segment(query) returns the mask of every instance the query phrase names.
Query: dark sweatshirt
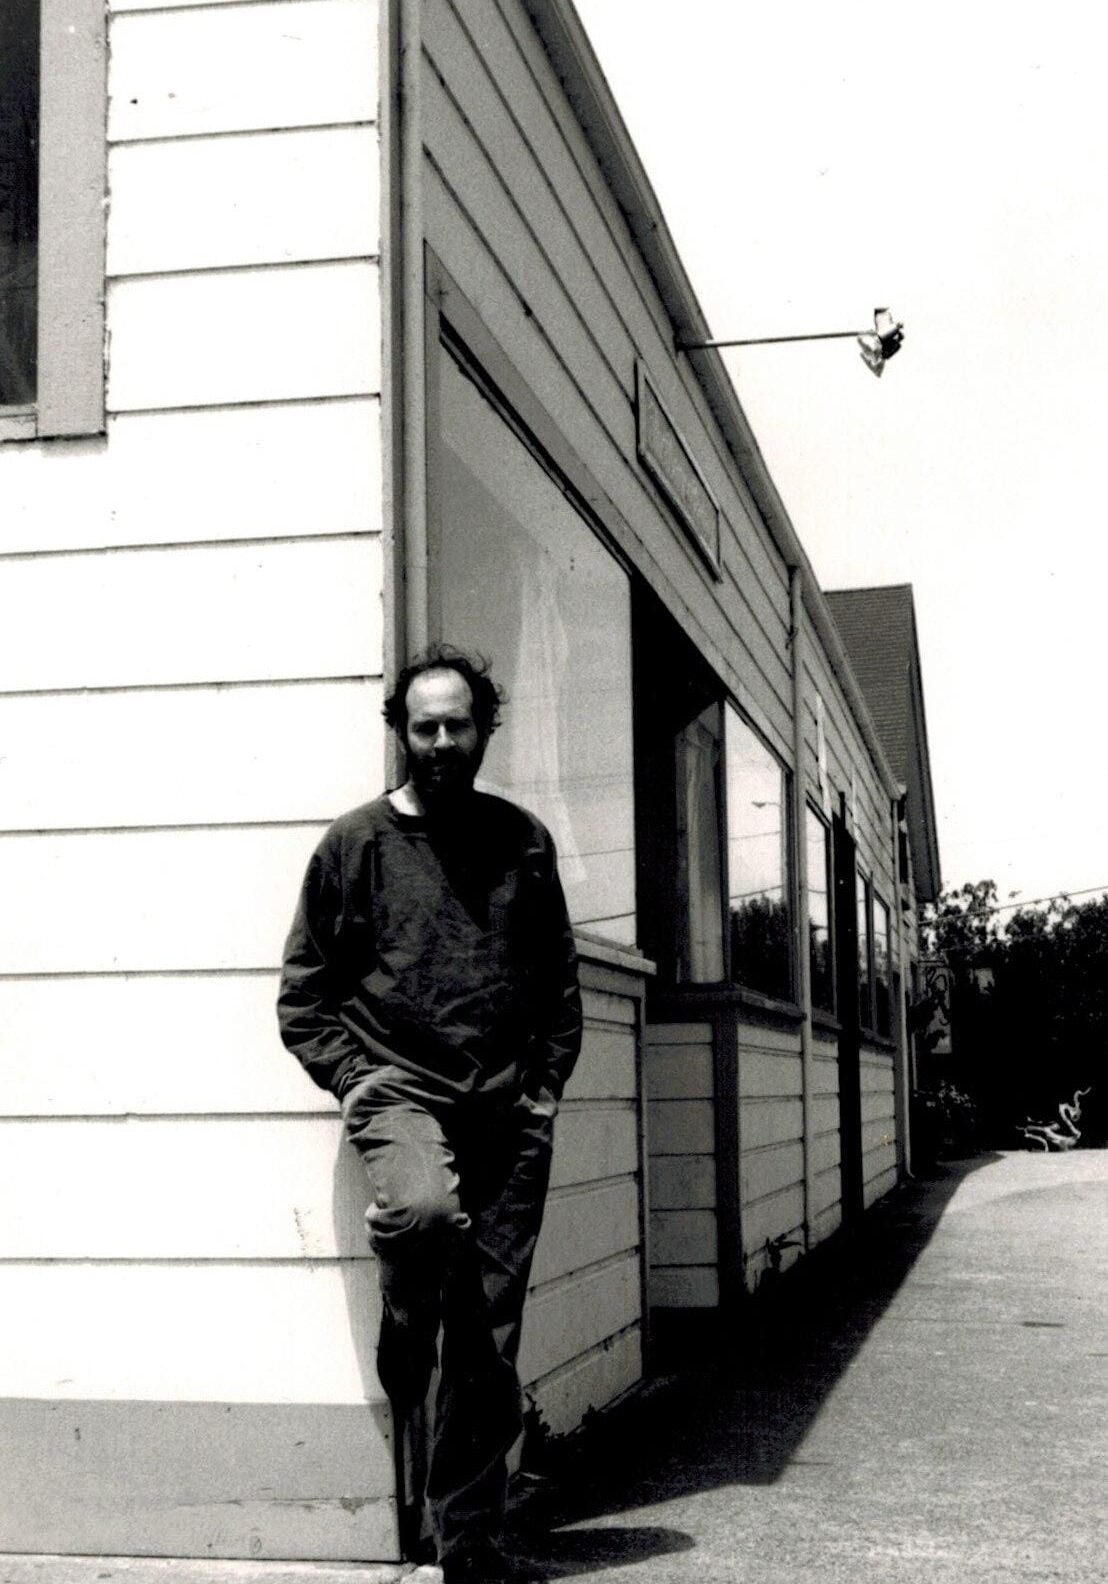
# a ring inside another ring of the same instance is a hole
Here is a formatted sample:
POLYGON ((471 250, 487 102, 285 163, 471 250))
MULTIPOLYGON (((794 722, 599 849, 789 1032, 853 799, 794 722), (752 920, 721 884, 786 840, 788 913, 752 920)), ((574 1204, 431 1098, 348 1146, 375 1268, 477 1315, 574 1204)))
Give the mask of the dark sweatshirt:
POLYGON ((480 1093, 561 1095, 580 1049, 581 1011, 575 952, 551 839, 539 820, 501 798, 475 793, 449 822, 402 815, 385 795, 342 816, 328 830, 311 858, 285 951, 278 1009, 281 1037, 318 1085, 340 1095, 368 1068, 387 1063, 409 1070, 446 1097, 480 1093))

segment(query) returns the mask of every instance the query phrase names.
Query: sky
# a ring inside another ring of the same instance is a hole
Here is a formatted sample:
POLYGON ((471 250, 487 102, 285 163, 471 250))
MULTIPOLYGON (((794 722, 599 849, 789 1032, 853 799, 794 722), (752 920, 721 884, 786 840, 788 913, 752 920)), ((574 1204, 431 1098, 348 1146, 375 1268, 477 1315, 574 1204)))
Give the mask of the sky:
POLYGON ((914 588, 944 887, 993 878, 1004 902, 1108 888, 1108 712, 1104 692, 1108 550, 1104 532, 1108 413, 1108 118, 1103 109, 1099 10, 1087 2, 878 4, 868 0, 577 0, 577 5, 715 336, 765 336, 872 327, 873 308, 888 305, 905 326, 904 347, 878 380, 863 366, 853 341, 736 349, 722 354, 779 490, 824 589, 907 582, 914 588))

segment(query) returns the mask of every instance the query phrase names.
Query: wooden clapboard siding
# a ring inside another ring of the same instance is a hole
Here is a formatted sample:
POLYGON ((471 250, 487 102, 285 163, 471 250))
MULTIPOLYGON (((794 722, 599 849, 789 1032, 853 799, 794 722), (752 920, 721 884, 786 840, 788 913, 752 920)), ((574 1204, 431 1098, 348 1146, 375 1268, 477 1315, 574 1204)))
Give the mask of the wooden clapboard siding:
POLYGON ((205 133, 374 121, 377 113, 377 5, 370 0, 274 0, 248 5, 116 12, 112 19, 109 79, 109 138, 113 141, 190 136, 205 133))
POLYGON ((835 1041, 817 1036, 814 1045, 812 1114, 813 1118, 812 1158, 813 1190, 810 1211, 810 1240, 813 1244, 829 1237, 842 1223, 841 1147, 837 1047, 835 1041))
POLYGON ((380 330, 378 322, 378 266, 370 260, 333 262, 126 278, 110 283, 108 309, 112 340, 107 399, 112 412, 368 394, 380 390, 380 330))
POLYGON ((289 130, 115 145, 108 161, 113 210, 106 269, 112 277, 282 262, 303 262, 377 256, 379 249, 379 153, 376 127, 367 125, 289 130))
POLYGON ((887 1054, 864 1050, 862 1057, 862 1138, 864 1197, 867 1206, 895 1186, 897 1166, 893 1060, 887 1054))
POLYGON ((0 1110, 5 1117, 68 1117, 279 1115, 328 1112, 334 1104, 307 1076, 279 1041, 275 1012, 277 973, 269 969, 258 973, 109 974, 0 979, 0 1024, 8 1053, 0 1110))
MULTIPOLYGON (((740 1171, 744 1271, 747 1285, 753 1287, 769 1262, 765 1242, 778 1238, 794 1238, 803 1246, 804 1202, 804 1154, 803 1077, 799 1030, 744 1022, 739 1027, 740 1171)), ((795 1247, 784 1250, 782 1264, 790 1264, 801 1251, 795 1247)))
POLYGON ((374 1368, 372 1339, 379 1312, 376 1272, 370 1259, 337 1262, 179 1262, 2 1264, 4 1349, 0 1364, 1 1396, 77 1400, 358 1404, 381 1397, 374 1368))
POLYGON ((377 1411, 358 1406, 265 1403, 68 1401, 40 1399, 0 1402, 0 1438, 9 1451, 0 1474, 0 1545, 4 1550, 73 1551, 104 1557, 134 1552, 139 1538, 144 1556, 196 1555, 197 1536, 204 1536, 199 1554, 267 1559, 304 1555, 334 1560, 395 1555, 395 1513, 390 1428, 377 1411), (125 1486, 118 1480, 121 1463, 129 1470, 125 1486), (43 1478, 46 1470, 58 1470, 56 1481, 43 1478))
POLYGON ((378 679, 241 686, 170 688, 0 697, 0 738, 4 743, 4 773, 0 785, 0 832, 91 828, 239 823, 246 821, 321 821, 365 799, 368 789, 383 785, 383 744, 379 727, 383 688, 378 679), (342 753, 303 753, 303 743, 343 745, 342 753))
POLYGON ((649 1171, 648 1202, 651 1208, 649 1292, 652 1305, 662 1307, 697 1307, 718 1302, 718 1233, 716 1207, 716 1161, 713 1033, 710 1023, 657 1023, 648 1028, 644 1064, 644 1082, 648 1105, 649 1171))
POLYGON ((527 1396, 538 1410, 543 1424, 554 1434, 565 1434, 577 1428, 581 1420, 581 1404, 606 1405, 625 1394, 643 1377, 642 1329, 636 1324, 607 1338, 604 1343, 578 1355, 565 1365, 528 1384, 527 1396))
POLYGON ((255 1557, 397 1557, 391 1422, 373 1366, 378 1281, 363 1238, 364 1180, 333 1106, 279 1045, 273 1011, 277 965, 308 852, 332 816, 379 790, 383 759, 383 627, 376 0, 260 0, 252 5, 114 2, 109 17, 108 419, 103 439, 5 448, 0 546, 0 729, 11 753, 0 789, 0 888, 16 902, 0 927, 4 1174, 19 1173, 19 1212, 0 1235, 0 1428, 20 1432, 0 1478, 4 1548, 255 1557))
POLYGON ((742 701, 781 748, 787 747, 788 681, 783 655, 787 600, 785 570, 756 523, 688 370, 678 367, 661 305, 547 60, 520 8, 480 3, 428 8, 424 15, 426 59, 422 90, 428 160, 424 196, 427 237, 495 337, 527 374, 568 444, 585 459, 611 512, 613 530, 685 624, 703 639, 742 701), (724 581, 719 599, 634 459, 632 387, 635 351, 643 355, 724 505, 724 581))
POLYGON ((377 396, 342 400, 109 416, 107 445, 6 447, 3 457, 4 511, 0 516, 0 555, 138 545, 344 535, 378 527, 381 507, 380 410, 377 396))
POLYGON ((377 536, 117 551, 109 555, 69 554, 17 558, 6 563, 0 586, 0 671, 6 693, 50 690, 380 675, 382 648, 379 545, 377 536))

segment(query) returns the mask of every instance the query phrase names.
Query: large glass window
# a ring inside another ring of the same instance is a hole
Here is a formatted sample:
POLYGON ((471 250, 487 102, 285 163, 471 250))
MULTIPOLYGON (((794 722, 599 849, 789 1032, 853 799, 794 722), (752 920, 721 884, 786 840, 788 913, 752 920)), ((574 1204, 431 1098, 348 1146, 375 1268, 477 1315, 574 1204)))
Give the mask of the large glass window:
POLYGON ((890 912, 888 906, 875 895, 873 901, 874 1022, 876 1033, 888 1037, 891 1033, 890 958, 890 912))
POLYGON ((788 832, 787 778, 780 764, 735 710, 729 707, 726 711, 726 764, 728 871, 732 980, 774 997, 789 999, 793 994, 792 979, 787 854, 788 832))
POLYGON ((439 369, 441 468, 437 482, 441 503, 435 587, 443 639, 491 658, 494 675, 510 696, 503 724, 490 743, 480 783, 522 804, 547 823, 556 841, 572 922, 623 943, 635 940, 635 880, 629 579, 538 455, 488 393, 444 350, 439 369))
POLYGON ((860 871, 856 871, 859 1023, 865 1028, 871 1028, 873 1024, 872 960, 870 938, 871 896, 869 883, 860 871))
POLYGON ((0 407, 33 405, 36 395, 37 352, 39 77, 39 0, 4 0, 0 8, 0 407))
POLYGON ((829 828, 814 810, 808 807, 806 814, 807 869, 809 926, 809 952, 812 1006, 833 1014, 835 1007, 830 905, 831 845, 829 828))

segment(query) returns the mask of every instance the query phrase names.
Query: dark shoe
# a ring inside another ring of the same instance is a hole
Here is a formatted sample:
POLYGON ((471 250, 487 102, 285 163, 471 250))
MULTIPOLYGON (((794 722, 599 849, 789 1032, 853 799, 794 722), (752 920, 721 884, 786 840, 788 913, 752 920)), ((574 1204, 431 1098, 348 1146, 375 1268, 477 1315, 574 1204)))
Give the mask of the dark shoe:
POLYGON ((525 1584, 528 1575, 492 1541, 486 1541, 457 1548, 442 1559, 443 1584, 525 1584))

